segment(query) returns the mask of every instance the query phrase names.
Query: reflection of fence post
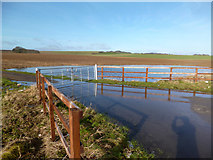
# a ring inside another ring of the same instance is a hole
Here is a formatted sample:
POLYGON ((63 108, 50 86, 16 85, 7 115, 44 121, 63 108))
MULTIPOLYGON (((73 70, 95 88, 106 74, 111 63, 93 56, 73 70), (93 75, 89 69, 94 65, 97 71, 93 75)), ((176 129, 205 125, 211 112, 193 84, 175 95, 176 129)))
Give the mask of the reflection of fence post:
POLYGON ((196 71, 195 78, 195 82, 199 81, 198 80, 198 68, 196 68, 196 69, 195 73, 196 71))
POLYGON ((53 103, 52 90, 52 86, 48 86, 48 90, 49 100, 49 111, 50 121, 51 125, 50 123, 51 127, 51 138, 53 142, 55 139, 55 129, 54 116, 53 103))
POLYGON ((148 68, 146 68, 146 83, 148 80, 148 68))
POLYGON ((40 71, 38 71, 38 74, 39 78, 38 76, 39 82, 39 92, 40 102, 42 98, 41 93, 41 78, 40 71))
POLYGON ((80 68, 80 73, 81 81, 82 83, 82 68, 80 68))
POLYGON ((145 99, 147 99, 147 87, 145 87, 145 99))
POLYGON ((124 94, 124 85, 122 85, 122 98, 124 94))
POLYGON ((168 94, 168 101, 170 101, 171 89, 169 89, 168 94))
POLYGON ((170 82, 172 79, 172 73, 173 69, 174 68, 170 67, 170 82))
POLYGON ((79 158, 80 160, 80 113, 78 109, 74 108, 69 108, 69 121, 70 135, 69 133, 70 137, 70 145, 71 157, 68 158, 79 158))
POLYGON ((42 77, 42 94, 43 108, 44 114, 46 114, 46 110, 45 97, 45 90, 44 81, 44 77, 42 77))
POLYGON ((38 68, 36 68, 36 85, 38 89, 38 68))
POLYGON ((73 81, 73 68, 71 68, 71 81, 73 81))
POLYGON ((51 71, 51 83, 52 81, 52 75, 53 73, 51 69, 51 71))
POLYGON ((62 85, 63 83, 63 68, 62 70, 62 85))
POLYGON ((103 96, 103 83, 101 83, 101 93, 103 96))
POLYGON ((90 79, 89 76, 89 66, 88 69, 88 81, 90 79))
POLYGON ((101 79, 103 79, 103 67, 101 67, 101 79))
POLYGON ((124 67, 122 67, 122 81, 124 81, 124 67))
POLYGON ((95 83, 94 85, 95 89, 94 87, 95 91, 94 94, 95 92, 95 98, 97 94, 97 83, 95 83))
POLYGON ((95 64, 94 69, 94 77, 96 81, 97 79, 97 64, 95 64))

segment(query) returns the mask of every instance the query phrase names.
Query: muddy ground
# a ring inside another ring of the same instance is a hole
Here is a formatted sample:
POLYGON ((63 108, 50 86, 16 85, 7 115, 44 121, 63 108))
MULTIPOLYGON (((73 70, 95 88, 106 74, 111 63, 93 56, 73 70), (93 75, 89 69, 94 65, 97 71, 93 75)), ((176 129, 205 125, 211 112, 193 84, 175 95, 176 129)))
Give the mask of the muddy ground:
MULTIPOLYGON (((44 66, 49 66, 72 65, 92 65, 96 64, 101 65, 183 65, 206 66, 210 67, 211 65, 211 61, 207 60, 185 60, 165 59, 145 58, 123 57, 98 56, 80 55, 73 55, 51 54, 23 54, 17 53, 19 54, 11 53, 2 53, 2 69, 15 68, 35 67, 44 66)), ((11 80, 26 81, 35 82, 35 77, 36 76, 17 73, 7 72, 3 71, 2 74, 3 77, 8 79, 11 80)))
POLYGON ((1 75, 2 73, 2 77, 10 80, 22 81, 35 82, 36 82, 36 78, 35 75, 31 75, 19 73, 11 72, 4 71, 0 72, 1 75))
POLYGON ((2 69, 13 68, 35 67, 42 66, 49 66, 70 65, 92 65, 96 64, 101 65, 178 65, 199 66, 206 66, 210 67, 211 65, 211 61, 209 60, 188 60, 168 59, 146 58, 123 57, 98 56, 80 55, 73 55, 51 54, 23 54, 17 53, 19 54, 9 53, 3 53, 2 56, 2 69))

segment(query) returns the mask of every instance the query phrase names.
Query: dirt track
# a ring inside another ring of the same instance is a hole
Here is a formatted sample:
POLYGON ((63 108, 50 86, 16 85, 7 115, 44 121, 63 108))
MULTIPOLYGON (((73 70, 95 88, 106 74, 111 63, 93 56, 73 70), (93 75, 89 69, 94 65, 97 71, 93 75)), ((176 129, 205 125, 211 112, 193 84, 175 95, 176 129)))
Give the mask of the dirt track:
POLYGON ((13 68, 33 67, 40 66, 49 66, 70 65, 92 65, 96 64, 101 65, 186 65, 193 66, 191 65, 198 66, 206 66, 210 67, 211 65, 211 61, 207 60, 179 60, 171 59, 173 60, 163 59, 147 58, 119 57, 99 56, 78 55, 73 55, 51 54, 21 54, 7 53, 3 53, 2 56, 2 69, 13 68))
POLYGON ((2 71, 2 77, 6 78, 10 80, 22 81, 35 82, 36 82, 36 78, 35 75, 31 75, 19 73, 11 72, 2 71))

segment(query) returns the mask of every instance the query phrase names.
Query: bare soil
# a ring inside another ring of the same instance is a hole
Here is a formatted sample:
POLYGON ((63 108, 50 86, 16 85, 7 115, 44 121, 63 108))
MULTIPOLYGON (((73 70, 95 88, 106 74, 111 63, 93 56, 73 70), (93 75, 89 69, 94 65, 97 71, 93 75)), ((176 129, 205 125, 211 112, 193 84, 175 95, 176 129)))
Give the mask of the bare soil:
POLYGON ((10 80, 22 81, 35 82, 36 82, 36 78, 35 75, 31 75, 19 73, 13 72, 2 71, 2 77, 10 80))
POLYGON ((198 66, 204 66, 211 67, 211 61, 209 60, 188 60, 168 59, 146 58, 123 57, 98 56, 80 55, 76 55, 54 54, 30 54, 2 53, 2 69, 15 68, 35 67, 42 66, 50 66, 71 65, 92 65, 96 64, 101 65, 177 65, 198 66))

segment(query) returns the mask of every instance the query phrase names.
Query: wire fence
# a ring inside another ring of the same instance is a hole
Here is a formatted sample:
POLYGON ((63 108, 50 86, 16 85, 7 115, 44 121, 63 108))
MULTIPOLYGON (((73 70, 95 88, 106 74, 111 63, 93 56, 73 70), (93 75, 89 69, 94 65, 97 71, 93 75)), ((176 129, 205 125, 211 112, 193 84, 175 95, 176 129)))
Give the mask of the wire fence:
POLYGON ((178 79, 192 80, 196 82, 200 80, 204 80, 211 81, 213 73, 212 72, 212 68, 206 67, 194 67, 184 66, 180 67, 168 66, 136 66, 138 65, 132 66, 99 66, 96 65, 92 66, 78 66, 54 67, 42 68, 38 70, 47 77, 50 82, 54 85, 58 84, 64 85, 72 83, 75 84, 81 82, 92 80, 105 79, 117 80, 122 81, 135 81, 154 82, 160 80, 180 80, 178 79))
POLYGON ((95 66, 73 66, 71 67, 63 67, 65 68, 59 67, 47 68, 37 69, 44 75, 45 75, 48 79, 53 85, 56 84, 58 85, 61 84, 63 85, 72 83, 81 82, 88 80, 95 79, 96 74, 95 73, 95 66))

